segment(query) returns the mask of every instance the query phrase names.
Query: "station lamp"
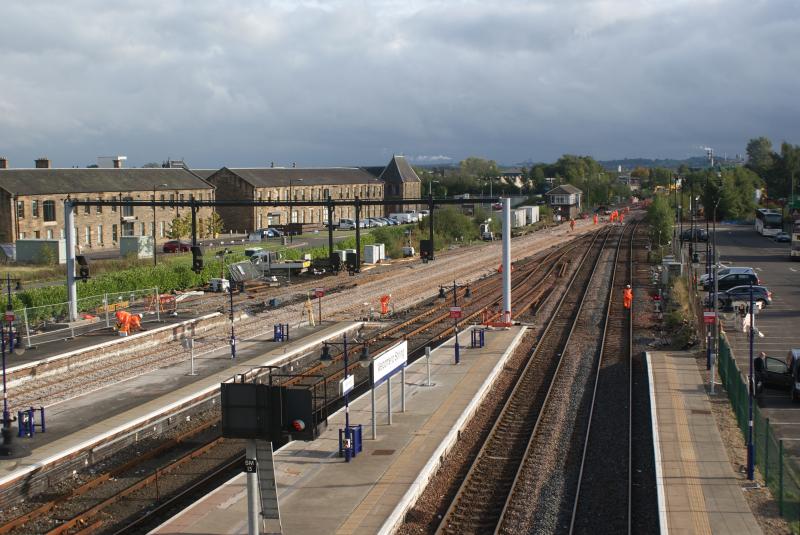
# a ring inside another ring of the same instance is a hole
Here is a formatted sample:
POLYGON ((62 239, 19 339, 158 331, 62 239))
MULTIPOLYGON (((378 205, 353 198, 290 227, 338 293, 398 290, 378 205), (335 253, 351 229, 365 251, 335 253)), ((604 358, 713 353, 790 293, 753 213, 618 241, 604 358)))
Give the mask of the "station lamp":
POLYGON ((369 353, 369 349, 367 345, 363 344, 361 352, 359 358, 359 362, 362 368, 367 368, 371 365, 372 361, 371 357, 369 353))
POLYGON ((331 356, 328 344, 324 342, 322 350, 322 353, 320 357, 320 363, 323 367, 327 367, 331 365, 333 360, 331 356))

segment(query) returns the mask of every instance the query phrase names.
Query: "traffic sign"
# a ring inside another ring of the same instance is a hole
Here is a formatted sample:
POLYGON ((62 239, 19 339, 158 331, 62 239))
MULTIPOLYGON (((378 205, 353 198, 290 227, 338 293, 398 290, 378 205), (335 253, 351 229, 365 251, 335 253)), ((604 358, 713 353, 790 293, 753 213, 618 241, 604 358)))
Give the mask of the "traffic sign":
POLYGON ((456 319, 460 319, 462 316, 462 311, 461 307, 455 306, 454 307, 450 307, 450 318, 456 319))
POLYGON ((12 311, 6 311, 4 317, 5 321, 10 323, 15 321, 15 313, 12 311))
POLYGON ((713 311, 704 311, 703 315, 704 323, 705 324, 714 324, 716 319, 716 313, 713 311))
POLYGON ((245 472, 248 473, 256 473, 257 471, 257 460, 255 459, 250 459, 246 458, 245 461, 245 472))
POLYGON ((320 298, 324 296, 325 294, 325 292, 323 288, 315 288, 314 290, 315 298, 320 298))

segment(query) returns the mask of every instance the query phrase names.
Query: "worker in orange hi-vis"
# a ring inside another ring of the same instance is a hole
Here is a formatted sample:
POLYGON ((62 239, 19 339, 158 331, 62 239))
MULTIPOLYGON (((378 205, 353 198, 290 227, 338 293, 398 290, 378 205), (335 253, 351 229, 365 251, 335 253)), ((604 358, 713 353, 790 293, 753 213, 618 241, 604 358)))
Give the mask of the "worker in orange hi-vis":
POLYGON ((133 334, 135 332, 144 330, 141 324, 142 318, 142 314, 131 314, 129 321, 129 334, 133 334))
POLYGON ((570 231, 573 231, 575 226, 575 221, 574 219, 570 219, 570 231))
POLYGON ((598 223, 598 215, 594 213, 593 220, 594 225, 597 225, 598 223))
POLYGON ((619 215, 619 219, 621 223, 624 222, 624 213, 620 213, 619 215))
POLYGON ((115 314, 117 321, 116 325, 117 329, 121 336, 128 336, 130 329, 130 320, 131 314, 126 311, 122 310, 118 310, 115 314))
POLYGON ((380 297, 381 313, 383 315, 385 315, 389 313, 389 303, 391 298, 391 294, 387 294, 380 297))
POLYGON ((625 309, 630 309, 632 305, 633 293, 630 285, 626 285, 625 289, 623 291, 623 304, 625 309))

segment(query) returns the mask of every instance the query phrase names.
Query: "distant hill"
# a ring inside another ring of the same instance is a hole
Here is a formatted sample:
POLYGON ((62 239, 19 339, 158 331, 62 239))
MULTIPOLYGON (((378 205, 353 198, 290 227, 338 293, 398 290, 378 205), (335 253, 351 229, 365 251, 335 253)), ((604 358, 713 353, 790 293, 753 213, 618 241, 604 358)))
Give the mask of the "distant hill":
POLYGON ((708 159, 704 156, 698 156, 681 160, 673 159, 628 158, 617 160, 613 160, 599 161, 599 163, 609 170, 615 170, 621 165, 623 170, 631 170, 637 167, 653 168, 658 167, 676 169, 683 165, 692 168, 701 168, 708 167, 708 159))

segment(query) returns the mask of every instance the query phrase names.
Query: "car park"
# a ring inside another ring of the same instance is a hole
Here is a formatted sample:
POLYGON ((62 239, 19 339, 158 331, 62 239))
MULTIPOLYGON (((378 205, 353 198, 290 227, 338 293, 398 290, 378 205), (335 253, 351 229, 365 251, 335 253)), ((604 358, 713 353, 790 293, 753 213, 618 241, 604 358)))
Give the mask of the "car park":
POLYGON ((165 253, 188 252, 191 250, 191 243, 180 240, 171 240, 164 243, 161 250, 165 253))
POLYGON ((789 233, 785 232, 779 232, 774 238, 775 243, 776 242, 783 243, 787 243, 791 242, 791 237, 789 233))
POLYGON ((732 310, 736 303, 741 303, 748 304, 750 300, 750 293, 752 287, 752 293, 753 301, 758 304, 763 308, 772 304, 772 293, 765 286, 737 286, 719 294, 718 301, 722 310, 732 310))

